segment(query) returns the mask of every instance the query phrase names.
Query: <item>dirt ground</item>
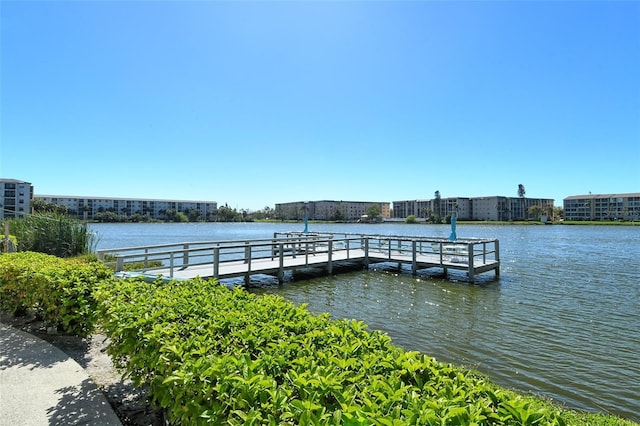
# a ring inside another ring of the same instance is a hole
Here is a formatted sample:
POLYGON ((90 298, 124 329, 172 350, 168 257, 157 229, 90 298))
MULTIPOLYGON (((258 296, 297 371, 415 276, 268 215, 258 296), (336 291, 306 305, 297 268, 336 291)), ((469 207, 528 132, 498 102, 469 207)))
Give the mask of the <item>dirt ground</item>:
POLYGON ((4 323, 32 334, 52 344, 67 354, 82 366, 94 382, 103 392, 124 426, 162 426, 166 424, 162 411, 153 408, 147 401, 147 392, 143 389, 135 388, 130 380, 122 379, 121 374, 114 366, 110 357, 106 352, 108 341, 105 335, 97 333, 86 338, 66 335, 48 331, 42 322, 29 317, 14 317, 4 314, 0 314, 0 320, 4 323))

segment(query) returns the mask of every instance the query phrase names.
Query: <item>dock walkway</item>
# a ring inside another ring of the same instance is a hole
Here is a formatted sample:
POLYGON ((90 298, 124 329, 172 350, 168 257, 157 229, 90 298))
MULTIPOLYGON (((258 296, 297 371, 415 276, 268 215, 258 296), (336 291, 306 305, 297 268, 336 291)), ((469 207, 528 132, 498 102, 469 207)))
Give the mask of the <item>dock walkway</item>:
POLYGON ((98 250, 98 256, 103 262, 114 264, 116 272, 125 275, 141 275, 151 278, 160 276, 170 279, 190 279, 195 277, 225 279, 243 276, 247 285, 252 275, 260 274, 276 276, 281 283, 286 271, 314 271, 318 274, 334 274, 346 269, 366 268, 377 263, 397 263, 399 267, 409 265, 413 274, 425 269, 441 268, 445 274, 450 269, 466 271, 468 281, 473 283, 478 274, 494 270, 499 277, 500 260, 498 239, 460 239, 453 241, 431 237, 322 233, 287 232, 274 234, 274 238, 268 239, 195 242, 102 250, 98 250))

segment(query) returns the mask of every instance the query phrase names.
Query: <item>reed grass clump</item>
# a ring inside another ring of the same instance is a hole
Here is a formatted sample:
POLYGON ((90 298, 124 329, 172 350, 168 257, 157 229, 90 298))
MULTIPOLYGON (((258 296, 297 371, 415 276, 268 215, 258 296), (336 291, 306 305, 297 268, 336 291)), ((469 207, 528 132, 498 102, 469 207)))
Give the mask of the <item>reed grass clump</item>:
POLYGON ((10 233, 16 237, 18 251, 27 251, 44 253, 61 257, 71 257, 84 254, 92 253, 95 249, 97 242, 95 234, 90 233, 86 224, 64 215, 47 213, 27 216, 23 218, 10 220, 9 225, 10 233))

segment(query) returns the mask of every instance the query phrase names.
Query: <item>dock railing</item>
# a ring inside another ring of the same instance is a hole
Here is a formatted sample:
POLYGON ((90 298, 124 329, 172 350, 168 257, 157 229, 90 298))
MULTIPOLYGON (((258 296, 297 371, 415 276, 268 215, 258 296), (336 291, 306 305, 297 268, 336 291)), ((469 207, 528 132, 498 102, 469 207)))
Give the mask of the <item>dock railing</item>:
POLYGON ((498 240, 488 239, 462 239, 451 241, 441 238, 393 235, 371 235, 348 233, 322 233, 276 232, 272 238, 248 240, 202 241, 97 250, 99 260, 113 267, 116 272, 126 271, 139 271, 148 274, 158 273, 173 279, 179 271, 199 269, 200 275, 213 277, 249 275, 253 273, 274 272, 281 278, 285 269, 313 265, 324 264, 328 273, 332 273, 334 261, 359 260, 365 265, 378 262, 410 263, 413 274, 422 267, 439 266, 445 268, 466 269, 472 282, 475 274, 494 268, 499 275, 499 249, 498 240), (266 266, 269 260, 272 266, 266 266))
POLYGON ((357 237, 332 238, 334 236, 307 236, 305 237, 275 237, 270 239, 214 241, 204 241, 107 249, 97 250, 97 256, 101 261, 114 268, 115 272, 144 270, 147 274, 154 271, 165 271, 168 267, 169 277, 174 277, 174 272, 186 268, 207 265, 211 265, 210 276, 218 277, 220 268, 226 264, 239 263, 247 265, 246 273, 253 273, 252 262, 265 259, 280 259, 280 267, 284 267, 285 256, 304 259, 303 265, 309 265, 309 256, 325 254, 330 260, 339 252, 344 252, 349 260, 354 251, 360 249, 361 239, 357 237))

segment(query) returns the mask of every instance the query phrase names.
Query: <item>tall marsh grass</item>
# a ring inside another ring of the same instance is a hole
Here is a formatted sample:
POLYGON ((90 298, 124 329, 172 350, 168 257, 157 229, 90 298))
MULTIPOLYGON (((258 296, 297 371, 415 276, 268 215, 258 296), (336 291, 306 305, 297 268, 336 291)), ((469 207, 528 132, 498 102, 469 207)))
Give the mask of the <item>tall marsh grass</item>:
POLYGON ((90 233, 86 224, 63 215, 53 214, 37 214, 9 221, 10 234, 16 237, 18 244, 18 251, 30 251, 44 253, 65 258, 94 252, 97 242, 95 235, 90 233))

